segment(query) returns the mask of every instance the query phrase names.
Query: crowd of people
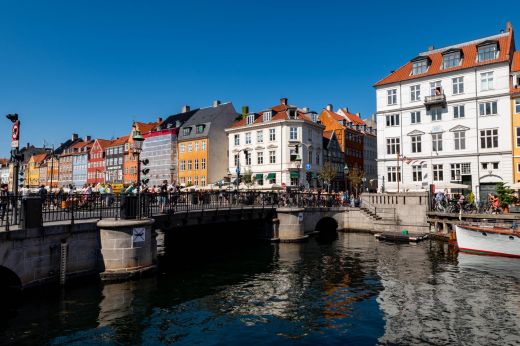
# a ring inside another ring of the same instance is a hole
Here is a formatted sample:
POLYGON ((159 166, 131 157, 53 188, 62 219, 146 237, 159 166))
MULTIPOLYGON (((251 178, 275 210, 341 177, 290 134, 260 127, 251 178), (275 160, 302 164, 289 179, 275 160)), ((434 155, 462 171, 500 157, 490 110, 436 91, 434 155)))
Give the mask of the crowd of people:
POLYGON ((477 205, 475 202, 474 196, 472 192, 466 196, 461 193, 450 194, 447 189, 437 191, 435 194, 432 207, 434 211, 447 212, 483 213, 499 214, 502 213, 500 197, 493 193, 489 193, 487 196, 487 201, 483 201, 477 205))

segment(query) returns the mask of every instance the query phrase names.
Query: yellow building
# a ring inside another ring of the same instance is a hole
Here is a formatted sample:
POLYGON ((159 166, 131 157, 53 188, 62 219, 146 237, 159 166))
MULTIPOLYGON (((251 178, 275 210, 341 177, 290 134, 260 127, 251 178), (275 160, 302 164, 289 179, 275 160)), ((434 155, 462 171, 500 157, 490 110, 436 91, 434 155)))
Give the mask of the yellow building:
POLYGON ((239 114, 235 110, 231 103, 220 104, 220 101, 215 101, 212 107, 204 108, 197 110, 189 120, 185 122, 179 130, 177 147, 178 157, 177 165, 178 179, 178 183, 182 186, 205 186, 209 184, 213 184, 221 180, 228 175, 227 169, 228 165, 228 140, 224 129, 230 126, 235 120, 239 114))
POLYGON ((514 53, 512 66, 511 69, 512 78, 511 89, 512 124, 513 132, 512 130, 513 138, 513 170, 514 182, 520 182, 520 50, 514 53))
POLYGON ((27 185, 31 188, 35 188, 40 186, 40 166, 44 161, 47 155, 48 154, 38 154, 32 156, 28 162, 26 174, 26 181, 23 185, 27 185))

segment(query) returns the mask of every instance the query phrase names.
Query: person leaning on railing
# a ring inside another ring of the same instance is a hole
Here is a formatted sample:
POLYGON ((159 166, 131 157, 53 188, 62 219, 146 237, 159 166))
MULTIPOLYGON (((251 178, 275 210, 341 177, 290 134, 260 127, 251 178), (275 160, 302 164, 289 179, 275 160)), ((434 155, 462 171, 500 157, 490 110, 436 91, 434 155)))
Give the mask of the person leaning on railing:
POLYGON ((1 184, 0 189, 0 218, 2 222, 3 223, 5 215, 7 210, 8 202, 8 185, 6 184, 1 184))

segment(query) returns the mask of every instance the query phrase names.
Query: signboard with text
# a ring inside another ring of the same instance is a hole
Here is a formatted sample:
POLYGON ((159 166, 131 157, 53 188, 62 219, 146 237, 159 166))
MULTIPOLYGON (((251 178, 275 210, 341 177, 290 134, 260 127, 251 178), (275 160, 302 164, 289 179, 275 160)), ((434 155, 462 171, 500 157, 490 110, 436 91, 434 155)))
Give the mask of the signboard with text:
POLYGON ((13 124, 12 129, 12 137, 11 148, 18 149, 19 147, 19 143, 20 127, 20 123, 19 121, 15 121, 13 124))

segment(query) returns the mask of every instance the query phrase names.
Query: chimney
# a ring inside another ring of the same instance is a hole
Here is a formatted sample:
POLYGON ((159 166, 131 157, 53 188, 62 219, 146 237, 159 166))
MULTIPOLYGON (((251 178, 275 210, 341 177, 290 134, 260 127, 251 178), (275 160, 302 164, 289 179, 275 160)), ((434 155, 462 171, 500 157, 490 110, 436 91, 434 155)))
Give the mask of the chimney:
POLYGON ((333 105, 332 104, 328 104, 326 107, 327 110, 332 112, 333 110, 333 105))
POLYGON ((163 120, 162 117, 158 117, 156 122, 158 123, 162 123, 163 120))
POLYGON ((305 107, 301 110, 303 110, 303 113, 309 113, 310 110, 309 107, 305 107))
POLYGON ((287 105, 288 103, 288 99, 286 98, 281 98, 280 100, 280 104, 283 105, 287 105))
POLYGON ((87 142, 91 141, 91 136, 87 136, 89 135, 85 136, 84 141, 87 142))
POLYGON ((246 117, 246 116, 249 112, 249 107, 247 106, 242 106, 242 117, 246 117))
POLYGON ((433 45, 429 46, 428 47, 428 51, 433 51, 435 49, 433 45))
POLYGON ((71 140, 74 141, 78 139, 78 134, 74 133, 73 133, 71 137, 71 140))
POLYGON ((188 105, 184 105, 182 108, 182 113, 186 113, 190 111, 190 106, 188 105))
POLYGON ((213 106, 214 108, 218 107, 221 103, 221 101, 219 100, 214 100, 213 102, 213 106))
POLYGON ((359 117, 361 117, 361 116, 360 112, 358 112, 355 114, 359 117))
POLYGON ((509 21, 507 21, 506 24, 506 31, 511 32, 513 31, 512 23, 509 21))

